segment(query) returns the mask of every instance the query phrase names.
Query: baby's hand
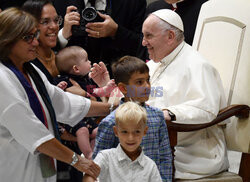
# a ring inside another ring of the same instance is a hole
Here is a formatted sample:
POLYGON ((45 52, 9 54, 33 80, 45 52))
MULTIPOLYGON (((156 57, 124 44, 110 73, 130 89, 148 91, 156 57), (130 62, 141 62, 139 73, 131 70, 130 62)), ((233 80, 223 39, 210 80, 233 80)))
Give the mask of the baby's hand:
POLYGON ((110 80, 109 72, 108 71, 104 63, 103 62, 99 62, 99 64, 95 63, 94 62, 92 69, 91 67, 91 72, 89 73, 89 77, 93 79, 96 84, 100 87, 102 87, 106 85, 110 80))
POLYGON ((66 81, 62 81, 58 83, 57 86, 58 87, 62 89, 63 90, 65 90, 66 89, 68 84, 67 83, 66 81))
POLYGON ((94 88, 93 91, 94 94, 100 97, 109 97, 110 94, 113 90, 114 89, 118 86, 116 85, 114 80, 113 79, 109 81, 106 86, 99 88, 94 88))

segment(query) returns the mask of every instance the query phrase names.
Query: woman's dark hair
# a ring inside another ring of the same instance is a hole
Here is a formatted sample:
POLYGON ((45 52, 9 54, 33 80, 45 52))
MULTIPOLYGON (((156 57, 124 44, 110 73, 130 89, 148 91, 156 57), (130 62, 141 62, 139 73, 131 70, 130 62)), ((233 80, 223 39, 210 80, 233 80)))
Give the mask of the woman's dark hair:
POLYGON ((52 4, 53 5, 52 1, 50 0, 29 0, 25 2, 22 7, 23 10, 30 13, 31 14, 38 20, 40 20, 43 7, 48 4, 52 4))

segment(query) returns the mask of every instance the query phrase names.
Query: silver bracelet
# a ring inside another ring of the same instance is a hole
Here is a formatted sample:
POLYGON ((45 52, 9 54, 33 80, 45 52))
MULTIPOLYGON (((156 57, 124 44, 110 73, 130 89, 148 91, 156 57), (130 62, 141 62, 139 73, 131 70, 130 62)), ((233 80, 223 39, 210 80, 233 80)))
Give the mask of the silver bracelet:
POLYGON ((74 152, 72 156, 72 163, 71 161, 70 165, 73 166, 79 161, 77 154, 74 152))

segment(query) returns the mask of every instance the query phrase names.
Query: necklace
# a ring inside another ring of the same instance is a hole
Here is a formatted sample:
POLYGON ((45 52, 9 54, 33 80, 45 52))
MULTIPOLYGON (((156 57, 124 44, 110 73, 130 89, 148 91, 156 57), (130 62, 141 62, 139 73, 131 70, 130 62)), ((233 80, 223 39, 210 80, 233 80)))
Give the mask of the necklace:
POLYGON ((49 58, 40 56, 37 52, 37 56, 40 60, 48 63, 48 62, 52 62, 53 58, 54 60, 55 55, 53 51, 51 49, 50 57, 49 58))

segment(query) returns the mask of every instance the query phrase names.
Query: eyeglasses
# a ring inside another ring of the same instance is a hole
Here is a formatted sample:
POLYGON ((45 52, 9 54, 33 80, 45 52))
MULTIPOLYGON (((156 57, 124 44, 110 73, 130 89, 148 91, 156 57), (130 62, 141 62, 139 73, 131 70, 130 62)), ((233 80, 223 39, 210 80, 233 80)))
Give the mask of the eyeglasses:
POLYGON ((32 41, 34 40, 34 38, 38 39, 40 35, 40 30, 38 30, 32 34, 29 34, 22 37, 23 40, 29 44, 33 42, 32 41))
POLYGON ((61 16, 58 16, 53 19, 49 18, 41 18, 40 22, 38 22, 44 26, 47 26, 51 24, 52 21, 56 24, 60 26, 61 25, 63 20, 61 16))

